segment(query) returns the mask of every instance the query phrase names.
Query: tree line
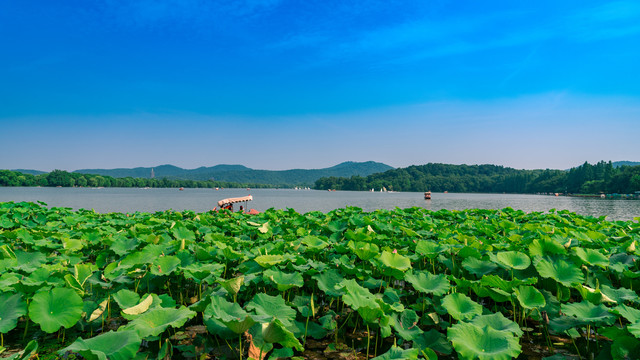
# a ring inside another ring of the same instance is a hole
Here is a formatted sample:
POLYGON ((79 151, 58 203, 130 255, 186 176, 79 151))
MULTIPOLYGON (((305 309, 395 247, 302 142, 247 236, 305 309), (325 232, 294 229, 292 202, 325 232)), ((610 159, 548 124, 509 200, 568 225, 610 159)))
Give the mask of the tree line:
POLYGON ((220 181, 210 181, 188 180, 161 178, 134 178, 130 177, 116 178, 109 176, 77 173, 60 170, 54 170, 48 173, 34 175, 8 170, 0 170, 0 186, 33 186, 56 187, 133 187, 143 188, 145 187, 156 188, 229 188, 243 188, 247 187, 256 188, 272 187, 270 185, 249 183, 240 183, 220 181))
POLYGON ((586 162, 582 165, 567 170, 520 170, 494 165, 456 165, 432 163, 395 169, 365 177, 353 176, 349 178, 339 177, 327 177, 316 180, 314 189, 325 190, 330 189, 363 191, 372 189, 378 192, 382 187, 394 191, 474 192, 495 193, 553 193, 586 194, 614 193, 629 194, 640 190, 640 166, 626 166, 614 167, 611 162, 601 161, 593 165, 586 162))

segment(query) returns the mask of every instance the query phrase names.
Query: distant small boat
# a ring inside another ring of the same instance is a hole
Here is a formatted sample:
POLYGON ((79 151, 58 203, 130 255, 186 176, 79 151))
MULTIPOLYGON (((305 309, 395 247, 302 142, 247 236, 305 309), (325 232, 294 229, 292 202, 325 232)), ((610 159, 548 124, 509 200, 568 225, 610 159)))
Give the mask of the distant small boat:
POLYGON ((424 193, 424 196, 425 200, 430 200, 431 198, 431 193, 432 192, 428 191, 424 193))
POLYGON ((184 187, 180 187, 179 190, 182 191, 184 190, 184 187))

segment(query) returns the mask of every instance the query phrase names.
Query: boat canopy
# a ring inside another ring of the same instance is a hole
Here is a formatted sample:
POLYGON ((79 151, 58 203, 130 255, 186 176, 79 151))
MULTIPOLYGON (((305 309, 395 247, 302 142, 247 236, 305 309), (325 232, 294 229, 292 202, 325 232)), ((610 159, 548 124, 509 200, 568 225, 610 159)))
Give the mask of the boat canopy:
POLYGON ((253 199, 254 198, 250 195, 247 196, 234 198, 229 198, 218 201, 218 206, 222 206, 227 204, 231 204, 241 202, 252 201, 253 199))

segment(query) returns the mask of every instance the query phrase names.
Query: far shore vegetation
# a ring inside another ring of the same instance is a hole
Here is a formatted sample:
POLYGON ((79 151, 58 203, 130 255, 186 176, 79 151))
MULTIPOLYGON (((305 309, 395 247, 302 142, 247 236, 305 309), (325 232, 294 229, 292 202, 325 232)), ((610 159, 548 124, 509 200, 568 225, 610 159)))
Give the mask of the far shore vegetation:
POLYGON ((601 161, 595 164, 586 162, 582 165, 568 170, 521 170, 495 165, 456 165, 431 163, 424 165, 394 169, 366 176, 336 177, 324 177, 316 180, 314 184, 273 184, 182 179, 117 177, 55 170, 51 172, 35 175, 9 170, 0 170, 0 186, 90 187, 211 188, 279 188, 310 187, 320 190, 346 190, 361 191, 386 189, 390 191, 412 191, 498 193, 514 193, 609 194, 638 194, 640 190, 640 166, 615 166, 610 162, 601 161))

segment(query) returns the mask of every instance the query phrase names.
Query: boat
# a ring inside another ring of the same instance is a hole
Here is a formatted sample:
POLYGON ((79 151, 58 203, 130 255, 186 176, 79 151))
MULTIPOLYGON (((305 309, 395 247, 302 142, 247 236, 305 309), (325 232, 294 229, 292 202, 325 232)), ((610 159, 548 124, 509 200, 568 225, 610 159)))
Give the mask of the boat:
POLYGON ((179 190, 182 191, 184 190, 184 187, 180 187, 179 190))
MULTIPOLYGON (((253 199, 252 194, 247 196, 232 198, 222 199, 217 203, 221 210, 222 209, 226 209, 232 211, 233 211, 233 204, 238 203, 244 203, 244 208, 241 204, 241 210, 244 210, 246 208, 246 204, 248 201, 252 201, 253 199)), ((256 210, 252 209, 250 210, 254 211, 256 210)))
POLYGON ((428 191, 424 193, 424 199, 426 200, 430 200, 431 198, 431 193, 432 192, 428 191))

